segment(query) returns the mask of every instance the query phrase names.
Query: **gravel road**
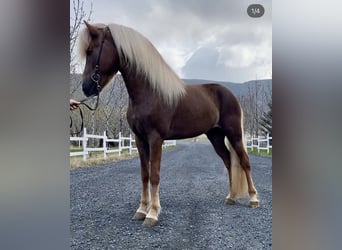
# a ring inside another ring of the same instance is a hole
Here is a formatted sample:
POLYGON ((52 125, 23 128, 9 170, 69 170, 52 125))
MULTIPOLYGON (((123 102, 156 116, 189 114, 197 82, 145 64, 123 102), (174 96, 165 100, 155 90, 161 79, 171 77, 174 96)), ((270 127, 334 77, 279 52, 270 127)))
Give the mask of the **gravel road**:
POLYGON ((152 228, 144 227, 141 221, 135 221, 131 219, 139 205, 141 185, 139 159, 136 158, 89 168, 73 170, 70 175, 71 217, 71 249, 198 249, 272 249, 272 159, 250 155, 254 183, 259 193, 260 203, 260 208, 252 209, 248 207, 248 200, 241 200, 237 205, 225 205, 224 201, 228 192, 227 173, 222 161, 216 154, 210 144, 203 142, 180 142, 175 149, 164 151, 162 161, 160 191, 160 200, 162 208, 158 225, 152 228))

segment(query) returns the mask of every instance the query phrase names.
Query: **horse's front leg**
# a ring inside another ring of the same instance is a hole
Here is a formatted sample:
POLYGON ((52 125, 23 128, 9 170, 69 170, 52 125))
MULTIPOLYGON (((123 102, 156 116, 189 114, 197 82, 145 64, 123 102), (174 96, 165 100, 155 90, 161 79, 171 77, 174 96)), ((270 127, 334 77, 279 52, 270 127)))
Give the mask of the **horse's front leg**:
POLYGON ((150 206, 150 193, 149 186, 150 158, 149 147, 148 143, 145 142, 141 140, 136 136, 135 141, 136 139, 136 145, 138 149, 139 154, 141 163, 141 171, 142 187, 140 204, 138 209, 133 217, 134 220, 144 220, 149 210, 150 206))
POLYGON ((150 162, 151 166, 150 171, 151 196, 151 206, 149 211, 144 221, 144 225, 153 226, 157 224, 158 220, 158 216, 161 208, 160 204, 159 195, 160 170, 161 157, 162 153, 162 145, 163 141, 161 138, 157 137, 150 140, 150 162))

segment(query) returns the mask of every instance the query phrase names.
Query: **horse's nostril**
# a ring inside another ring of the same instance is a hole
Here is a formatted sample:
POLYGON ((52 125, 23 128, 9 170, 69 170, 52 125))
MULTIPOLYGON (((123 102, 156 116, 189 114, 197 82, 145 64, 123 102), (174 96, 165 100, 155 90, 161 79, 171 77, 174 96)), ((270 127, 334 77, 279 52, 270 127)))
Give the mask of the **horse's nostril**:
POLYGON ((96 88, 97 87, 93 85, 91 80, 85 80, 82 85, 82 89, 84 94, 88 97, 95 94, 97 92, 96 88))

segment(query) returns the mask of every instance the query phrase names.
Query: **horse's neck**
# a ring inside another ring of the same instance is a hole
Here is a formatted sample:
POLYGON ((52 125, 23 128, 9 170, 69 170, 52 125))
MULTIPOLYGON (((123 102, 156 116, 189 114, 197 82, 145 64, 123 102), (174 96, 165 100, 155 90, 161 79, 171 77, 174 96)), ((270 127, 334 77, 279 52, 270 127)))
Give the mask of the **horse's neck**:
POLYGON ((138 105, 141 103, 146 102, 146 98, 153 98, 153 91, 152 91, 149 83, 145 76, 140 73, 134 72, 128 69, 123 68, 125 69, 120 69, 120 71, 124 80, 128 94, 132 103, 133 104, 138 105))

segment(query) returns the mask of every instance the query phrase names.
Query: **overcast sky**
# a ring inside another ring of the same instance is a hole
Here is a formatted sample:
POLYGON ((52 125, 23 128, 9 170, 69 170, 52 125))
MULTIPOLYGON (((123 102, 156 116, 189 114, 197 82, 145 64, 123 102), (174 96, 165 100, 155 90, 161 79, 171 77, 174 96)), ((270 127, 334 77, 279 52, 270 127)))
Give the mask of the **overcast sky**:
MULTIPOLYGON (((124 0, 120 1, 106 0, 95 0, 93 4, 92 22, 111 23, 113 22, 134 28, 148 38, 162 55, 166 61, 178 74, 182 78, 189 78, 236 82, 244 82, 250 80, 272 78, 272 12, 271 0, 258 1, 244 0, 124 0), (265 15, 260 18, 252 18, 247 15, 247 6, 258 2, 265 7, 265 15)), ((85 0, 85 5, 89 9, 91 1, 85 0)))

